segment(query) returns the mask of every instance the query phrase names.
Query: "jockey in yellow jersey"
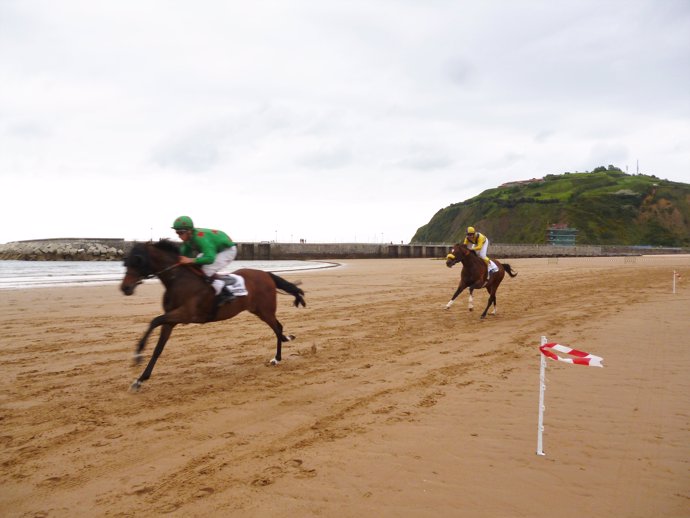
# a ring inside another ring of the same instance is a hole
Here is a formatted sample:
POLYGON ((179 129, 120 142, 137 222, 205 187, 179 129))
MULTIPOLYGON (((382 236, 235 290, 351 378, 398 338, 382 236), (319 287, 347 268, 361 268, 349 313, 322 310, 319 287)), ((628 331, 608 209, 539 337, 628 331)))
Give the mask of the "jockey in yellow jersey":
POLYGON ((195 228, 192 219, 187 216, 180 216, 174 222, 172 227, 183 242, 180 248, 181 255, 179 259, 180 264, 195 264, 200 266, 205 275, 209 278, 218 298, 218 305, 231 301, 234 297, 225 287, 225 282, 220 279, 213 279, 214 275, 232 262, 237 257, 237 247, 227 234, 219 230, 195 228))
POLYGON ((489 242, 488 238, 471 226, 467 228, 467 233, 463 243, 465 245, 471 250, 475 251, 477 255, 483 259, 487 266, 488 276, 490 276, 492 272, 490 259, 487 257, 487 253, 489 242))

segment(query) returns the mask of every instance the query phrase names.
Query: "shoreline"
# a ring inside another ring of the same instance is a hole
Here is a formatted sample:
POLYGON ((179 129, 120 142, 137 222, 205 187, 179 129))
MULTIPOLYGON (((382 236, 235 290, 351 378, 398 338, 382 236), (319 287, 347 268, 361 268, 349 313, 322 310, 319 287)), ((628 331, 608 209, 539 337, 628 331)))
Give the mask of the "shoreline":
MULTIPOLYGON (((12 277, 3 277, 4 273, 0 268, 0 292, 14 290, 45 288, 60 288, 105 285, 114 285, 120 283, 125 272, 109 273, 105 272, 99 273, 84 273, 81 277, 77 276, 73 279, 67 279, 64 275, 31 273, 29 283, 25 281, 24 285, 11 285, 15 278, 17 284, 21 284, 24 276, 12 277), (101 276, 110 276, 117 275, 117 279, 89 279, 88 275, 101 276), (39 279, 42 274, 45 280, 39 279), (61 280, 55 280, 56 275, 61 280)), ((271 267, 265 267, 272 262, 262 261, 241 261, 234 261, 237 266, 227 273, 243 268, 257 268, 276 273, 284 274, 288 272, 313 271, 339 267, 341 264, 331 261, 272 261, 278 264, 271 267), (278 263, 300 263, 301 264, 285 265, 278 263), (318 263, 313 266, 308 263, 318 263), (257 263, 255 265, 246 263, 257 263)), ((99 262, 89 261, 80 262, 72 261, 65 261, 56 264, 69 267, 80 264, 94 270, 99 262)), ((56 261, 42 262, 27 262, 33 267, 39 268, 44 265, 49 269, 50 265, 55 265, 56 261)), ((109 261, 107 266, 112 266, 109 261)), ((0 267, 4 265, 0 261, 0 267)))

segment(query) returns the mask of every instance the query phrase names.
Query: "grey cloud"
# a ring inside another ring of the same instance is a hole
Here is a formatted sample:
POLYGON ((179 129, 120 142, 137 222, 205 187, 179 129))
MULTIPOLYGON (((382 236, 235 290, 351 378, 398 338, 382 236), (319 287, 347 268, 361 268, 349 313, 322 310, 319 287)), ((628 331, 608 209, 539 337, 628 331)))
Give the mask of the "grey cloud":
POLYGON ((351 150, 342 146, 329 147, 325 146, 312 153, 306 154, 296 161, 300 165, 312 169, 337 169, 345 167, 353 162, 353 154, 351 150))
POLYGON ((466 85, 472 81, 474 73, 474 67, 468 60, 458 57, 449 59, 445 64, 444 69, 447 78, 453 83, 462 86, 466 85))
POLYGON ((445 169, 453 164, 453 160, 444 155, 422 154, 417 154, 402 159, 396 162, 397 166, 402 168, 423 171, 428 171, 441 169, 445 169))
POLYGON ((152 161, 160 167, 174 169, 192 173, 201 173, 210 170, 219 162, 220 156, 219 147, 222 139, 221 135, 202 131, 172 138, 160 145, 153 153, 152 161))
POLYGON ((615 165, 624 168, 629 161, 630 154, 629 150, 625 145, 614 143, 602 143, 592 147, 583 169, 587 170, 591 170, 597 167, 602 166, 615 165))
POLYGON ((38 122, 30 121, 22 121, 20 122, 16 122, 9 124, 6 130, 7 135, 14 137, 27 139, 46 138, 52 135, 53 131, 46 125, 38 122))

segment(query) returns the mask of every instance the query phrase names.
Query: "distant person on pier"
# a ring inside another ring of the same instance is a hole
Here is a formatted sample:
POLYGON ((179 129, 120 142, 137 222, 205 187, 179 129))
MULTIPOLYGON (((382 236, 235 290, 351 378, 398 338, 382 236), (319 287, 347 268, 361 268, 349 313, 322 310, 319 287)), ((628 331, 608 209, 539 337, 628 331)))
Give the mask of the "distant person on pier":
POLYGON ((491 268, 491 262, 487 254, 489 239, 483 234, 477 231, 474 227, 470 226, 467 230, 466 236, 463 243, 465 245, 471 250, 475 251, 477 255, 483 259, 487 266, 488 274, 489 278, 493 271, 491 268))
POLYGON ((237 246, 226 233, 219 230, 200 228, 195 228, 192 219, 187 216, 179 216, 174 222, 172 227, 183 242, 180 248, 181 255, 179 259, 179 264, 198 264, 211 283, 218 297, 217 302, 219 306, 234 299, 233 295, 225 287, 225 282, 220 279, 212 279, 215 275, 234 260, 237 255, 237 246))

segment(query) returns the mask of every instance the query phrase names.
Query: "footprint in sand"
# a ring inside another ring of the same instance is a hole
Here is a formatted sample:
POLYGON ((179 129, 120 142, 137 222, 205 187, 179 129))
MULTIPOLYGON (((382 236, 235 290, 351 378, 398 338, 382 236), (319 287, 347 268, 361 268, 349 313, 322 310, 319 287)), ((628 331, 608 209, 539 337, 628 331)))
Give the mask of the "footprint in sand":
POLYGON ((288 467, 296 469, 295 478, 311 478, 316 477, 317 473, 315 469, 307 469, 303 467, 303 460, 299 459, 291 459, 285 463, 288 467))
POLYGON ((127 494, 138 495, 142 495, 153 492, 155 487, 151 486, 139 486, 141 487, 136 487, 130 492, 127 494))
POLYGON ((210 487, 206 487, 199 489, 195 495, 193 496, 196 498, 203 498, 210 495, 214 493, 214 489, 210 487))
POLYGON ((298 473, 294 476, 297 478, 313 478, 317 476, 317 471, 314 469, 300 469, 298 473))
POLYGON ((251 485, 255 487, 262 487, 270 485, 274 483, 275 482, 272 478, 268 477, 260 477, 253 480, 252 479, 251 485))

